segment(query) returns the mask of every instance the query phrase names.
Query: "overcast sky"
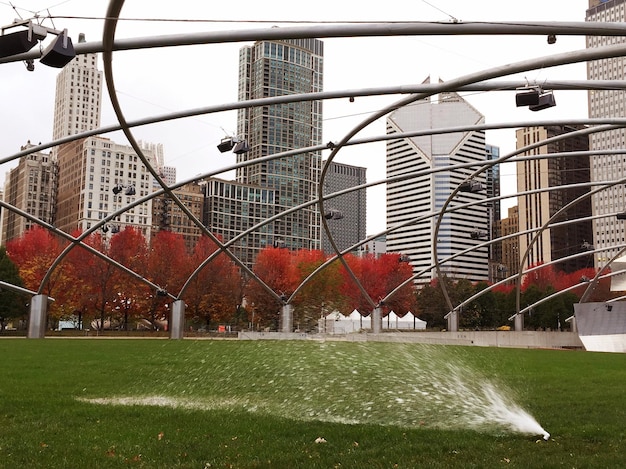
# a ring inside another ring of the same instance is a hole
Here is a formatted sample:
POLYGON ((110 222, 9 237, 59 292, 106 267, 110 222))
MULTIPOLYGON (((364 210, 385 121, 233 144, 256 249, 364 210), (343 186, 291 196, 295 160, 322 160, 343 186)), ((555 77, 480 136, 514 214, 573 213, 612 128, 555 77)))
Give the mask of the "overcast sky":
MULTIPOLYGON (((313 10, 289 1, 245 1, 225 2, 127 0, 122 11, 116 37, 123 38, 201 31, 294 26, 294 22, 381 21, 584 21, 588 0, 527 0, 523 2, 450 0, 363 2, 316 0, 313 10), (182 21, 158 22, 144 19, 173 19, 182 21)), ((429 37, 325 39, 324 90, 330 91, 422 83, 427 76, 446 81, 473 72, 530 58, 585 48, 584 37, 559 37, 553 46, 540 36, 492 37, 429 37)), ((243 44, 227 44, 120 52, 113 57, 116 87, 127 120, 216 104, 235 102, 237 97, 238 49, 243 44)), ((0 64, 0 153, 3 158, 16 152, 29 140, 35 143, 51 141, 56 70, 36 62, 35 72, 27 72, 23 63, 0 64)), ((219 154, 216 145, 222 137, 236 131, 236 113, 229 112, 136 128, 134 132, 137 139, 164 144, 166 164, 177 168, 179 182, 235 161, 231 154, 219 154)), ((42 24, 59 29, 67 29, 75 43, 83 32, 88 42, 100 40, 108 0, 0 0, 0 24, 8 26, 19 14, 22 18, 54 16, 42 24)), ((513 92, 472 93, 463 95, 491 123, 518 121, 530 119, 585 118, 587 114, 586 92, 556 91, 557 106, 538 113, 515 107, 513 92)), ((397 100, 398 96, 358 98, 352 104, 346 99, 326 101, 324 105, 324 141, 337 141, 370 113, 397 100)), ((335 161, 368 167, 368 180, 382 180, 385 170, 385 144, 370 144, 342 150, 335 161)), ((534 71, 505 78, 533 82, 556 79, 582 80, 586 78, 585 66, 580 64, 534 71)), ((368 191, 368 235, 385 229, 383 186, 368 191)), ((502 154, 515 149, 514 130, 487 131, 487 143, 500 146, 502 154)), ((102 126, 112 125, 116 122, 105 90, 103 97, 102 126)), ((359 137, 385 134, 384 119, 362 132, 359 137)), ((507 170, 502 182, 504 191, 511 192, 515 189, 514 175, 507 170)), ((0 184, 4 184, 5 173, 16 164, 12 162, 0 166, 0 184)), ((118 143, 127 143, 121 134, 106 135, 118 143)))

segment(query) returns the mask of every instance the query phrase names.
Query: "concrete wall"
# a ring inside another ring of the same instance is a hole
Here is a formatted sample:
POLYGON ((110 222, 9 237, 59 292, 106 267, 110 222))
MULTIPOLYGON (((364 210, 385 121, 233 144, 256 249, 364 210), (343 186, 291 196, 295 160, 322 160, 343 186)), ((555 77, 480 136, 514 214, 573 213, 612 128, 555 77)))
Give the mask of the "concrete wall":
POLYGON ((526 348, 584 348, 578 334, 570 332, 517 331, 468 331, 466 332, 413 332, 409 333, 395 332, 388 332, 379 334, 359 333, 340 335, 269 332, 240 332, 238 336, 239 340, 325 340, 359 342, 370 341, 456 345, 495 347, 526 348))

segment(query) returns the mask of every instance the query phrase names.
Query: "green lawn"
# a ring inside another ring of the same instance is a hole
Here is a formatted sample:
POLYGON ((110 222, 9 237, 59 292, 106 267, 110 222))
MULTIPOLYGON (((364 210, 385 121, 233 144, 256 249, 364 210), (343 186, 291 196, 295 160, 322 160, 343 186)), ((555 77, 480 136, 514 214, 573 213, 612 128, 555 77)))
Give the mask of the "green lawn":
POLYGON ((528 350, 373 343, 312 342, 108 339, 1 339, 0 344, 0 468, 98 468, 102 467, 197 468, 295 468, 536 467, 601 468, 626 467, 626 355, 569 351, 528 350), (541 439, 541 426, 552 434, 548 442, 541 439))

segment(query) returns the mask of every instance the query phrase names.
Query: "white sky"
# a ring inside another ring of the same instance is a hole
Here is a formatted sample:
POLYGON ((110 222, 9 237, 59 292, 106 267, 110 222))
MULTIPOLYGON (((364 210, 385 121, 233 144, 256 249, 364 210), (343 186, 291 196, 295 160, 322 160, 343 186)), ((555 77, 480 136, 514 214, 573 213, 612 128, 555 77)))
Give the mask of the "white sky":
MULTIPOLYGON (((487 0, 391 0, 382 2, 358 2, 316 0, 314 10, 283 0, 227 2, 127 0, 121 13, 122 18, 152 18, 212 20, 208 22, 169 22, 123 21, 118 24, 117 38, 125 38, 198 31, 272 27, 286 21, 451 21, 584 21, 588 0, 526 0, 522 2, 487 0)), ((476 37, 325 38, 324 91, 330 91, 400 85, 419 84, 428 76, 446 81, 473 72, 546 55, 585 48, 584 37, 559 37, 556 44, 548 45, 544 36, 476 37)), ((242 43, 120 52, 113 55, 116 87, 127 120, 216 104, 235 102, 237 97, 238 50, 242 43)), ((56 70, 36 63, 35 72, 27 72, 22 62, 0 65, 0 154, 3 158, 17 152, 27 141, 44 143, 51 141, 56 70)), ((179 181, 234 162, 232 154, 220 154, 215 147, 222 137, 236 131, 236 112, 229 112, 136 128, 134 134, 137 139, 164 144, 166 164, 177 168, 179 181)), ((108 2, 103 0, 0 0, 0 25, 9 25, 17 15, 11 4, 23 18, 51 15, 58 18, 43 24, 60 29, 66 28, 76 44, 80 32, 86 33, 87 42, 100 40, 108 2)), ((537 113, 515 106, 513 92, 474 93, 464 97, 492 123, 538 119, 587 118, 586 91, 556 91, 557 106, 537 113)), ((338 141, 370 113, 397 100, 398 96, 385 97, 332 100, 324 102, 324 141, 338 141)), ((343 150, 338 155, 336 161, 367 167, 369 181, 383 179, 385 172, 385 147, 382 143, 357 146, 343 150)), ((537 81, 559 79, 584 80, 587 75, 583 64, 534 71, 502 79, 537 81)), ((368 192, 368 235, 385 229, 385 194, 383 185, 368 192)), ((487 131, 487 143, 500 146, 502 155, 515 149, 514 130, 487 131)), ((103 95, 102 127, 116 123, 106 91, 103 95)), ((380 120, 357 137, 385 135, 384 120, 380 120)), ((509 169, 504 169, 503 193, 515 191, 515 178, 509 169)), ((5 172, 16 165, 12 162, 0 166, 0 184, 4 184, 5 172)), ((126 143, 122 134, 109 134, 116 143, 126 143)))

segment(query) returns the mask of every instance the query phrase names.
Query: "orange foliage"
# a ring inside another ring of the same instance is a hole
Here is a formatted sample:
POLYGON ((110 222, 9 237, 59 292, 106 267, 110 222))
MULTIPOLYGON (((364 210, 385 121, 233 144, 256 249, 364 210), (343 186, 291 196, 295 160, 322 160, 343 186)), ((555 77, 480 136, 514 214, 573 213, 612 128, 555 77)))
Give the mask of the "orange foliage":
POLYGON ((185 281, 192 271, 189 255, 182 235, 164 230, 162 230, 152 237, 150 251, 148 255, 148 275, 146 275, 151 281, 162 288, 175 294, 181 289, 185 281))
MULTIPOLYGON (((26 288, 36 291, 38 290, 42 281, 48 270, 61 252, 64 246, 60 239, 44 228, 36 226, 26 231, 22 237, 11 240, 7 243, 7 252, 12 261, 19 267, 20 275, 26 288)), ((52 282, 47 286, 50 297, 54 292, 52 282)))
MULTIPOLYGON (((239 269, 225 253, 220 253, 207 263, 191 281, 184 296, 188 306, 188 310, 195 319, 208 323, 212 321, 223 322, 231 322, 234 315, 243 301, 243 287, 239 269)), ((195 246, 191 258, 191 263, 196 269, 218 249, 217 244, 207 236, 202 236, 195 246)))
MULTIPOLYGON (((267 247, 258 254, 253 271, 266 285, 279 295, 290 295, 298 285, 297 270, 292 262, 291 252, 287 249, 267 247)), ((276 315, 280 308, 280 303, 260 284, 253 277, 247 284, 246 295, 249 303, 257 313, 257 321, 263 324, 268 324, 276 325, 277 316, 276 315)))
POLYGON ((531 266, 531 268, 537 267, 537 269, 524 274, 522 282, 522 291, 525 291, 531 284, 536 286, 545 291, 548 287, 552 287, 556 284, 557 274, 552 265, 544 266, 541 263, 531 266))
MULTIPOLYGON (((364 257, 346 256, 346 262, 362 285, 368 295, 376 304, 402 283, 412 276, 412 269, 409 263, 401 262, 400 254, 385 254, 377 257, 370 255, 364 257)), ((409 282, 384 303, 383 307, 386 313, 392 310, 401 315, 415 307, 415 300, 413 283, 409 282)), ((343 269, 344 280, 342 292, 349 300, 349 310, 356 309, 363 313, 371 311, 372 305, 356 286, 354 281, 347 271, 343 269)))

